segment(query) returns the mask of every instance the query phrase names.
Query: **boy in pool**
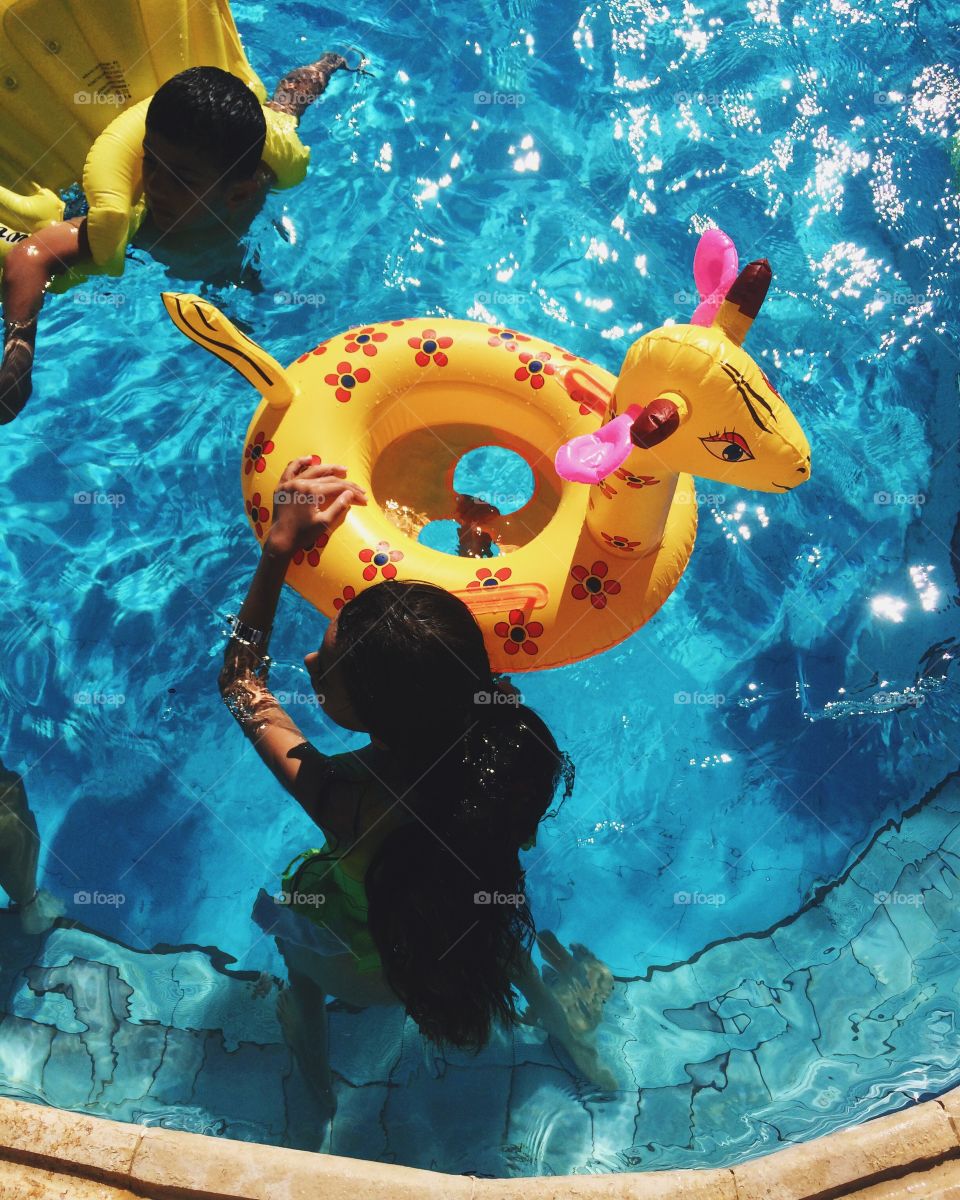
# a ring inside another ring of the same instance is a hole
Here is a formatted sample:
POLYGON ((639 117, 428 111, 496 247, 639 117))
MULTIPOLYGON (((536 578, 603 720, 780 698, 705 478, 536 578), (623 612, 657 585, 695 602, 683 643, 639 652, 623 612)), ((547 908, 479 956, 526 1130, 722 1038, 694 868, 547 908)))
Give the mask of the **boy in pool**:
MULTIPOLYGON (((144 219, 141 238, 146 249, 153 249, 163 243, 195 251, 198 237, 220 236, 222 256, 224 234, 232 244, 244 233, 275 176, 261 160, 267 127, 259 100, 241 80, 220 68, 199 66, 176 75, 159 88, 148 109, 143 164, 144 219)), ((12 248, 5 261, 3 275, 4 352, 0 372, 0 424, 8 423, 20 413, 30 395, 38 315, 52 278, 91 260, 86 217, 80 216, 45 228, 12 248)), ((299 119, 312 101, 322 94, 335 71, 352 69, 341 56, 329 52, 314 63, 294 70, 281 80, 268 106, 299 119)))

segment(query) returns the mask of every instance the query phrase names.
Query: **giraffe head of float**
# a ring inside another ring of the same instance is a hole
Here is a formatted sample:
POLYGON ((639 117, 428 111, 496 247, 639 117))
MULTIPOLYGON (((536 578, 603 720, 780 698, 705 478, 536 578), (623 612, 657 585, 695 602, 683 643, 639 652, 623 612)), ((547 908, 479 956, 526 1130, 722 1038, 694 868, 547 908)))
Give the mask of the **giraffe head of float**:
MULTIPOLYGON (((595 484, 620 467, 637 476, 686 472, 698 477, 765 492, 786 492, 809 479, 811 449, 800 425, 761 367, 743 348, 743 342, 761 308, 772 277, 767 259, 753 261, 706 296, 690 324, 664 325, 635 341, 626 356, 601 429, 563 445, 557 457, 557 468, 562 477, 595 484)), ((698 275, 698 286, 704 296, 704 283, 698 275)))

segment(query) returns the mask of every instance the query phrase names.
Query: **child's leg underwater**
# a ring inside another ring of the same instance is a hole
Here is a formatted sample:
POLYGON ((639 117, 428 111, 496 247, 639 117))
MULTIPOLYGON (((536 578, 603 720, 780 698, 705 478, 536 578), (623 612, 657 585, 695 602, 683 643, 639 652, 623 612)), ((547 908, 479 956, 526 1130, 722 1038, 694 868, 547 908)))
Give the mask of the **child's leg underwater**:
POLYGON ((29 806, 23 781, 17 773, 7 770, 0 762, 0 885, 20 911, 23 930, 30 934, 38 934, 47 930, 64 910, 63 905, 47 892, 38 889, 36 881, 40 842, 36 820, 29 806))

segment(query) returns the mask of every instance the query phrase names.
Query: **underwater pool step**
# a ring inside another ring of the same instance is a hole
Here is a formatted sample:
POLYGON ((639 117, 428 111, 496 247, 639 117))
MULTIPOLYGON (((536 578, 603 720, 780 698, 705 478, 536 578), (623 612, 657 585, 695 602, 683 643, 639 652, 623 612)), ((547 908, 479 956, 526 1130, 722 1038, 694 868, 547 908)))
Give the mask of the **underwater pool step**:
POLYGON ((653 1200, 837 1200, 842 1197, 889 1200, 902 1196, 949 1197, 960 1195, 960 1088, 939 1098, 732 1168, 505 1180, 472 1178, 117 1122, 8 1099, 0 1099, 0 1200, 45 1200, 67 1196, 72 1200, 167 1200, 275 1200, 353 1200, 357 1196, 379 1200, 653 1200))

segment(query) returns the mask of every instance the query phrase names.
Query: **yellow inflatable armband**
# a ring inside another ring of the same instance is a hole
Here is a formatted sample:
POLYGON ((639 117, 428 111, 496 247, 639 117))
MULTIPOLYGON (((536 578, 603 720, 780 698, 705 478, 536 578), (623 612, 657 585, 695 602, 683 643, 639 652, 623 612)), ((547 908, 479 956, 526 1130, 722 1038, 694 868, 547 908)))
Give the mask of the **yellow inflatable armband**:
POLYGON ((0 187, 0 265, 13 246, 49 224, 55 223, 63 219, 64 203, 55 193, 38 187, 29 195, 23 195, 0 187))

